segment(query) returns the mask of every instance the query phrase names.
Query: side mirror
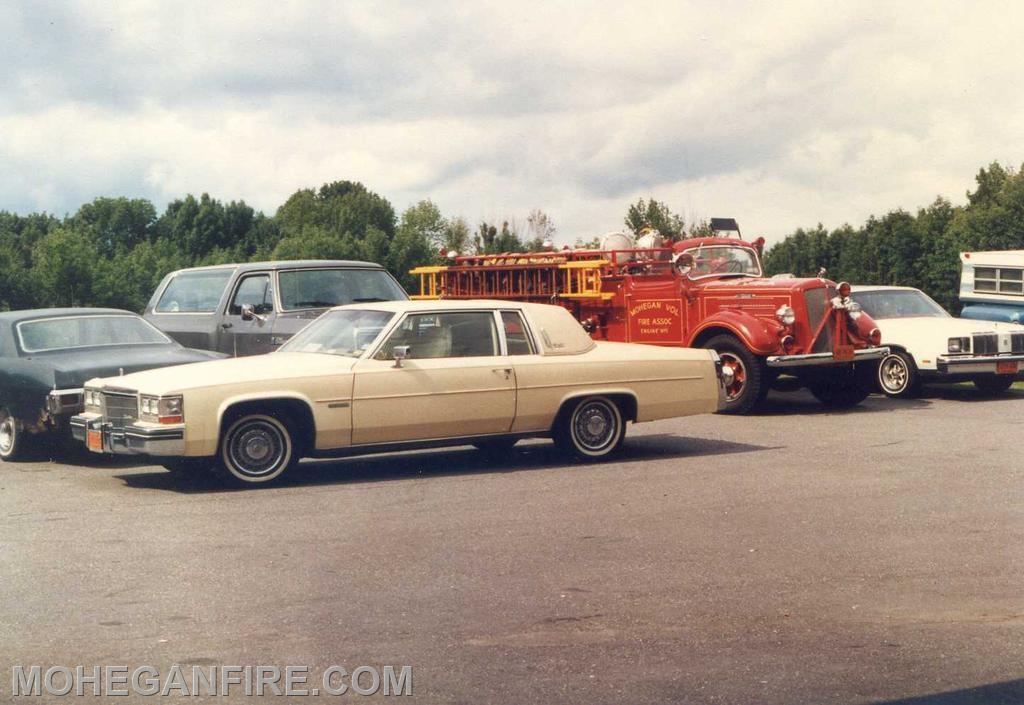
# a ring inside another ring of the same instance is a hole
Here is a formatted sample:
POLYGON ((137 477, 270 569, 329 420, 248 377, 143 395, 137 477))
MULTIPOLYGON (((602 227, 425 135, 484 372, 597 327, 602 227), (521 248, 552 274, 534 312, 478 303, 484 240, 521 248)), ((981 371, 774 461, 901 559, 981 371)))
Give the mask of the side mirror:
POLYGON ((402 360, 407 359, 409 354, 410 346, 406 345, 396 346, 393 349, 394 368, 402 368, 402 360))
POLYGON ((266 320, 266 318, 256 313, 254 304, 242 304, 240 312, 242 320, 247 321, 258 320, 262 325, 266 320))

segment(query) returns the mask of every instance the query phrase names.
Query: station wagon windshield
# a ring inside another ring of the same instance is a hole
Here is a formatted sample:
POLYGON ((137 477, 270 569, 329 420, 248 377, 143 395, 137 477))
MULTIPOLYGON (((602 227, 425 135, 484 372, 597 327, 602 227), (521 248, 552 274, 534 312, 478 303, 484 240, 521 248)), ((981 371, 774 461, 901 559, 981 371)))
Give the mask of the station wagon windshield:
POLYGON ((731 246, 707 246, 690 249, 685 252, 693 256, 694 262, 688 274, 692 278, 714 275, 742 275, 759 277, 763 274, 756 254, 748 248, 731 246))
POLYGON ((949 317, 948 313, 938 304, 922 292, 914 290, 876 290, 878 291, 854 292, 853 297, 873 319, 888 319, 922 317, 949 317))
POLYGON ((328 312, 309 325, 280 348, 280 352, 322 353, 350 357, 360 357, 373 342, 395 314, 390 312, 370 310, 340 310, 328 312))
POLYGON ((20 322, 16 326, 21 349, 27 353, 32 353, 88 347, 133 345, 171 344, 170 339, 141 318, 125 315, 115 316, 85 316, 54 318, 20 322))
POLYGON ((362 302, 404 300, 408 298, 401 286, 385 271, 374 269, 312 269, 308 270, 281 271, 279 275, 280 297, 283 310, 297 310, 313 308, 323 308, 362 302))

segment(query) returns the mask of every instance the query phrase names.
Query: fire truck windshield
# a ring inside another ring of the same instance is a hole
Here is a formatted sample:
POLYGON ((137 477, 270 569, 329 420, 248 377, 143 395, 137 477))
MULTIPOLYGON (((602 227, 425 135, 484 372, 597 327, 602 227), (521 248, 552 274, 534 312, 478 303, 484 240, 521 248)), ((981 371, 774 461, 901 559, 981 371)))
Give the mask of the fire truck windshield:
POLYGON ((693 261, 687 273, 690 278, 727 275, 761 277, 762 273, 759 260, 755 252, 751 248, 725 245, 695 247, 682 253, 692 255, 693 261))

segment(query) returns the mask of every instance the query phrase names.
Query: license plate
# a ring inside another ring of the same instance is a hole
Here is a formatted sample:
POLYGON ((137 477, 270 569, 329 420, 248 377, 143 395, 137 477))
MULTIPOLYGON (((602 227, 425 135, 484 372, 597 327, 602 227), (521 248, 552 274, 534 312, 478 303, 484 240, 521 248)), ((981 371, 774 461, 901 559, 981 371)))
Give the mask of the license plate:
POLYGON ((996 363, 996 374, 1016 374, 1018 371, 1018 362, 1014 361, 1004 361, 996 363))
POLYGON ((837 345, 835 350, 834 359, 841 362, 853 361, 855 357, 854 351, 854 347, 850 345, 837 345))
POLYGON ((102 444, 102 435, 100 431, 96 430, 87 430, 87 448, 92 451, 102 452, 103 449, 102 444))

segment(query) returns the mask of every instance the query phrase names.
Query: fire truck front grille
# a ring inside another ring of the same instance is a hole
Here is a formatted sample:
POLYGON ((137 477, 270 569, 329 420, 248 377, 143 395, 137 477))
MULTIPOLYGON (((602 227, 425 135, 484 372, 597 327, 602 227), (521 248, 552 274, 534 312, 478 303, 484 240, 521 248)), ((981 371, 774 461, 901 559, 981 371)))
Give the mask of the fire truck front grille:
POLYGON ((123 429, 126 425, 136 421, 138 414, 138 403, 136 393, 127 391, 106 391, 102 393, 105 420, 115 429, 123 429))
MULTIPOLYGON (((809 330, 808 335, 814 335, 824 317, 830 313, 830 301, 836 294, 835 287, 828 287, 827 300, 824 288, 815 288, 804 292, 804 297, 809 319, 809 330)), ((829 320, 821 334, 814 343, 812 352, 817 353, 828 352, 833 349, 833 337, 834 319, 829 315, 829 320)))
POLYGON ((983 334, 977 334, 972 337, 972 352, 976 355, 981 355, 994 354, 998 353, 998 336, 994 333, 987 333, 983 334))

